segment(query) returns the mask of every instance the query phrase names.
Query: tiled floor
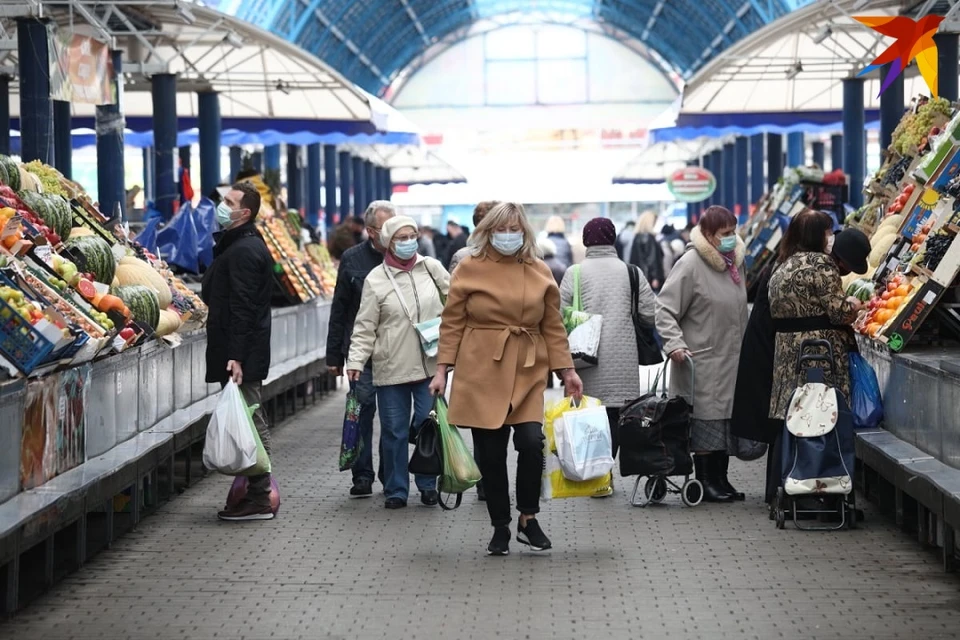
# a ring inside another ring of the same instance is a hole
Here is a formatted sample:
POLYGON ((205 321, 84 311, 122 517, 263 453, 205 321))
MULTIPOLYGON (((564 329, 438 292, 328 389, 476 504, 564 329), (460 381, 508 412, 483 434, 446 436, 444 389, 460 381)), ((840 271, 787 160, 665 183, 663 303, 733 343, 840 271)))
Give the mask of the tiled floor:
POLYGON ((763 463, 732 463, 734 482, 749 494, 747 503, 686 508, 672 495, 662 507, 642 509, 628 505, 628 483, 619 480, 617 495, 607 500, 575 499, 546 503, 540 520, 556 546, 550 555, 522 553, 515 542, 510 558, 487 558, 483 552, 490 533, 485 508, 471 492, 456 513, 415 506, 399 511, 384 511, 381 496, 357 502, 346 499, 351 477, 336 471, 342 403, 338 395, 276 430, 274 463, 283 496, 279 518, 271 522, 231 524, 216 521, 231 479, 211 476, 189 490, 8 623, 0 624, 0 637, 21 640, 153 638, 298 638, 479 639, 498 638, 765 639, 960 638, 960 579, 941 572, 936 558, 867 507, 867 523, 857 531, 824 534, 775 529, 761 504, 763 463))

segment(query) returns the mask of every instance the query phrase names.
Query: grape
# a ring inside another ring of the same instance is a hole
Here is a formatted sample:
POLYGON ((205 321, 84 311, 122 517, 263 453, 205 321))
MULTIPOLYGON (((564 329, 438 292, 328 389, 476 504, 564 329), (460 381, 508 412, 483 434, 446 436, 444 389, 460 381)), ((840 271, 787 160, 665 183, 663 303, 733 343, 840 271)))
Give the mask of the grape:
POLYGON ((935 270, 946 253, 952 242, 953 238, 945 234, 937 234, 927 238, 925 249, 925 267, 931 270, 935 270))

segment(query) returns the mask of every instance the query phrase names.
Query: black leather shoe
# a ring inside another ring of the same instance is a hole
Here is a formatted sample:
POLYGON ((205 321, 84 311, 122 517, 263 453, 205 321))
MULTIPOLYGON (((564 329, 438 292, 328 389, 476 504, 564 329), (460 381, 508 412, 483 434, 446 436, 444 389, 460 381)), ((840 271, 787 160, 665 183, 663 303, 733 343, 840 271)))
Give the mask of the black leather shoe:
POLYGON ((436 506, 439 501, 439 496, 438 491, 434 490, 429 490, 421 492, 421 501, 423 505, 428 506, 436 506))
POLYGON ((733 496, 725 491, 722 487, 717 484, 715 473, 715 467, 711 463, 712 454, 706 455, 694 455, 695 475, 703 487, 703 500, 709 502, 732 502, 733 496))
POLYGON ((385 509, 399 509, 407 507, 407 502, 405 500, 398 498, 388 498, 385 502, 385 509))
POLYGON ((728 480, 729 455, 724 452, 716 452, 711 456, 716 458, 718 484, 728 493, 732 495, 734 501, 745 501, 745 494, 736 490, 728 480))

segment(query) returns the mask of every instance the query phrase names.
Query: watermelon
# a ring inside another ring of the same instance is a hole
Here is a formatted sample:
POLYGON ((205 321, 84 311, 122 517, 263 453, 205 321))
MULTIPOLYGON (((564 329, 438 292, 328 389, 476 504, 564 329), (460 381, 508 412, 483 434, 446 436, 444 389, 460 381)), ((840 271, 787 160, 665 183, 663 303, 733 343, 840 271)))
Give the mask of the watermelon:
POLYGON ((160 321, 160 308, 156 292, 151 288, 141 285, 129 285, 115 288, 112 293, 123 300, 131 312, 135 320, 148 325, 155 330, 158 326, 160 321))
POLYGON ((85 257, 85 271, 92 274, 96 281, 108 285, 112 283, 115 273, 116 266, 115 259, 111 248, 106 241, 98 236, 86 236, 69 239, 66 244, 69 248, 76 250, 85 257))
POLYGON ((61 241, 65 241, 69 238, 73 221, 69 203, 63 197, 56 195, 43 194, 30 191, 22 191, 21 196, 23 201, 35 214, 41 218, 48 227, 60 237, 61 241))
POLYGON ((19 191, 21 186, 19 167, 18 163, 8 156, 4 156, 0 155, 0 181, 9 186, 15 191, 19 191))

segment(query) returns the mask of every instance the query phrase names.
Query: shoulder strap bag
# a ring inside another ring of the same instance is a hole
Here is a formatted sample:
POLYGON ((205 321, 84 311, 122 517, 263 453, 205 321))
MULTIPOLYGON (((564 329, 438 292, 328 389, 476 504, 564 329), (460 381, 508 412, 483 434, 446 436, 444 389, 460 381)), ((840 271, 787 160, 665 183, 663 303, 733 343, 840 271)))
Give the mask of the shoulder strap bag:
MULTIPOLYGON (((413 326, 419 338, 423 352, 428 357, 437 357, 439 345, 439 333, 441 320, 440 316, 424 321, 418 322, 409 309, 390 269, 384 263, 383 268, 400 302, 406 316, 413 326)), ((444 297, 428 268, 425 268, 433 281, 443 304, 444 297)))
POLYGON ((654 327, 647 324, 641 319, 639 312, 639 278, 641 277, 639 268, 633 265, 627 265, 629 273, 631 292, 631 314, 635 330, 638 352, 639 365, 655 365, 663 362, 663 355, 660 347, 656 339, 654 327))

